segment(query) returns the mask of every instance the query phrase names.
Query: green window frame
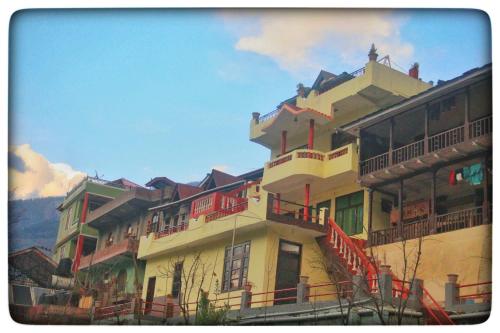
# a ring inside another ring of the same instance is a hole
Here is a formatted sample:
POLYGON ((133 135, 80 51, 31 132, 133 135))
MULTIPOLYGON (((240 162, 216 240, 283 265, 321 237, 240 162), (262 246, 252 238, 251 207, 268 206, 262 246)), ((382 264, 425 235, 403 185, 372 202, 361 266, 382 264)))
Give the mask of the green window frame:
POLYGON ((363 219, 364 197, 364 191, 360 191, 346 195, 336 198, 335 211, 335 221, 342 229, 347 235, 352 235, 359 234, 363 232, 363 219))

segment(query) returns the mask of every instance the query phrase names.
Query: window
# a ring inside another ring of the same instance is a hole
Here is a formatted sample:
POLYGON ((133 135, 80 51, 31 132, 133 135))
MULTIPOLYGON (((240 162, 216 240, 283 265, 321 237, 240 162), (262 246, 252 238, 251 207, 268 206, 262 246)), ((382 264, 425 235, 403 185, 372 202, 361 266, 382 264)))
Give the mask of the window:
POLYGON ((175 264, 173 279, 172 288, 172 292, 171 292, 173 297, 176 298, 179 296, 182 284, 182 280, 183 262, 179 262, 175 264))
POLYGON ((348 235, 352 235, 362 233, 363 229, 363 191, 359 191, 359 192, 336 198, 335 211, 335 221, 344 231, 348 235))
POLYGON ((233 290, 243 288, 243 287, 247 281, 248 270, 250 249, 250 242, 246 242, 241 244, 235 245, 233 248, 233 254, 231 257, 231 246, 227 247, 225 251, 224 268, 222 291, 226 291, 233 290))
POLYGON ((66 214, 66 220, 65 229, 67 230, 69 228, 73 221, 73 206, 70 206, 67 211, 66 214))
POLYGON ((151 232, 158 232, 159 213, 155 213, 152 218, 151 228, 151 232))

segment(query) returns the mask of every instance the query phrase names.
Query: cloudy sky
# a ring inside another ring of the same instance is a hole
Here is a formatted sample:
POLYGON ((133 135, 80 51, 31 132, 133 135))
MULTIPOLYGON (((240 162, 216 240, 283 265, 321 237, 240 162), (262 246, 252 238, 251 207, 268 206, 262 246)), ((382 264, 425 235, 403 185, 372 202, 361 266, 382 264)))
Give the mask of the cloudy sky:
POLYGON ((107 179, 124 177, 141 184, 156 176, 165 176, 180 182, 199 180, 213 167, 236 175, 263 166, 269 155, 266 149, 247 140, 251 112, 268 113, 282 100, 294 95, 296 83, 311 85, 321 68, 336 73, 353 71, 365 65, 370 44, 375 43, 381 56, 389 54, 395 68, 405 71, 415 62, 419 62, 424 81, 453 78, 470 69, 490 62, 490 24, 487 16, 475 11, 397 11, 347 10, 293 11, 287 10, 245 11, 173 10, 84 11, 26 11, 18 13, 11 22, 10 142, 9 155, 10 190, 15 198, 26 198, 62 195, 85 174, 102 176, 107 179))

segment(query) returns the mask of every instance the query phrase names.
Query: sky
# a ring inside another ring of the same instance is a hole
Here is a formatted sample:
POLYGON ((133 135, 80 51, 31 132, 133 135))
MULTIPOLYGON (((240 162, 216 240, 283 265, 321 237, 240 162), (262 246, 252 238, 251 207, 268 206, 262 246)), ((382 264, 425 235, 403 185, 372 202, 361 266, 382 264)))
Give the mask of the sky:
POLYGON ((11 20, 10 36, 9 127, 9 189, 13 198, 30 198, 63 195, 86 174, 111 180, 124 177, 142 185, 155 176, 165 176, 180 183, 200 180, 213 168, 236 175, 262 167, 269 157, 268 149, 248 140, 251 112, 269 113, 282 101, 293 96, 299 81, 310 87, 321 68, 334 73, 351 72, 365 65, 371 42, 375 43, 380 56, 390 55, 394 67, 406 72, 414 62, 420 63, 420 75, 424 81, 448 80, 468 70, 491 62, 489 17, 480 11, 352 10, 164 10, 29 10, 16 13, 11 20))

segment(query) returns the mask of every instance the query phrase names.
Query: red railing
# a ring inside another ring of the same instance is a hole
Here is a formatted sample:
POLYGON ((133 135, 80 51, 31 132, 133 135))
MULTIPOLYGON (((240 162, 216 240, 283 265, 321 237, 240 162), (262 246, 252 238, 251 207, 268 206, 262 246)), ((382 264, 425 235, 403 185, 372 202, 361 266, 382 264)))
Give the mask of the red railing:
POLYGON ((117 304, 101 307, 96 307, 94 314, 94 319, 99 320, 105 319, 107 318, 130 314, 134 312, 133 306, 134 302, 128 302, 124 303, 117 304))
POLYGON ((88 255, 81 258, 79 266, 79 269, 83 269, 88 267, 88 266, 97 264, 108 260, 119 255, 127 253, 137 253, 139 241, 137 239, 130 237, 118 243, 109 245, 96 251, 93 255, 88 255))
POLYGON ((484 303, 485 302, 491 301, 491 298, 492 294, 491 289, 492 281, 488 281, 484 282, 481 282, 469 284, 460 285, 456 288, 462 289, 467 288, 477 287, 476 288, 483 286, 489 286, 491 287, 487 288, 491 290, 487 290, 477 291, 477 292, 464 295, 459 294, 458 299, 462 302, 469 299, 482 299, 484 303))
POLYGON ((243 203, 248 199, 244 198, 234 197, 221 192, 216 192, 209 195, 200 198, 193 201, 191 207, 191 218, 196 218, 202 215, 208 215, 208 214, 223 210, 230 210, 234 207, 239 205, 243 203))
MULTIPOLYGON (((331 245, 337 256, 343 259, 351 273, 354 274, 361 272, 365 274, 368 281, 372 281, 369 284, 369 289, 373 292, 377 290, 378 284, 377 269, 362 249, 357 246, 330 217, 329 225, 330 229, 327 235, 327 240, 331 245)), ((434 299, 426 289, 422 285, 423 296, 420 301, 424 309, 429 316, 435 319, 438 324, 453 324, 453 322, 442 308, 434 299)), ((394 289, 399 291, 401 297, 405 298, 410 294, 410 290, 404 286, 406 282, 398 280, 396 276, 391 272, 394 283, 394 289)))
POLYGON ((238 213, 244 211, 248 209, 248 198, 247 200, 246 198, 241 200, 238 204, 234 205, 230 205, 215 212, 209 213, 207 214, 205 218, 205 222, 210 222, 214 220, 238 213))

